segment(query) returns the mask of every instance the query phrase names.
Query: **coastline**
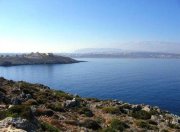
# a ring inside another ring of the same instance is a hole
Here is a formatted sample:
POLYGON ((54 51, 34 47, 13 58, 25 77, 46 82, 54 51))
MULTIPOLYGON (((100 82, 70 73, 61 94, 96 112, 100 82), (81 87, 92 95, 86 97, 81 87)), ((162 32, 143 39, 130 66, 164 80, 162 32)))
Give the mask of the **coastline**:
POLYGON ((1 125, 5 124, 9 127, 7 124, 13 125, 15 119, 16 120, 15 125, 15 129, 21 129, 27 131, 31 131, 31 129, 35 131, 45 129, 52 129, 56 131, 80 131, 78 130, 87 131, 106 131, 113 130, 134 131, 150 130, 155 131, 161 131, 166 130, 171 131, 180 130, 180 117, 171 113, 164 111, 159 108, 155 106, 146 105, 142 104, 131 104, 116 100, 101 100, 94 98, 82 98, 77 95, 73 95, 64 92, 51 89, 48 87, 41 84, 33 84, 22 81, 17 82, 0 78, 0 85, 1 103, 0 107, 1 111, 0 131, 6 128, 1 125), (22 123, 22 119, 24 119, 26 124, 32 127, 30 128, 22 123), (120 124, 119 128, 115 127, 120 124))

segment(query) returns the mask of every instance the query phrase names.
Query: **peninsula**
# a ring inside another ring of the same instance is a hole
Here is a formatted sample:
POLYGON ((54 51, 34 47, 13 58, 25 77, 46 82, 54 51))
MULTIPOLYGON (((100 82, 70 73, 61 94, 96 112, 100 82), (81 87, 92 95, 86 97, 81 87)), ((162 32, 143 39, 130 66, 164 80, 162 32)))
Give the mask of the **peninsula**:
POLYGON ((5 66, 22 65, 27 65, 44 64, 67 64, 80 62, 69 57, 67 57, 51 54, 53 53, 38 53, 40 52, 33 53, 33 52, 29 54, 13 55, 1 55, 0 58, 0 66, 5 66))
POLYGON ((33 84, 22 81, 16 82, 11 80, 7 80, 1 77, 0 80, 0 131, 4 132, 8 131, 25 132, 58 132, 62 131, 73 132, 118 132, 122 131, 133 132, 143 132, 147 131, 156 132, 176 132, 180 131, 180 117, 172 114, 157 107, 141 104, 135 105, 116 100, 101 100, 93 98, 81 98, 80 96, 76 95, 69 94, 59 90, 53 90, 48 87, 41 84, 33 84))

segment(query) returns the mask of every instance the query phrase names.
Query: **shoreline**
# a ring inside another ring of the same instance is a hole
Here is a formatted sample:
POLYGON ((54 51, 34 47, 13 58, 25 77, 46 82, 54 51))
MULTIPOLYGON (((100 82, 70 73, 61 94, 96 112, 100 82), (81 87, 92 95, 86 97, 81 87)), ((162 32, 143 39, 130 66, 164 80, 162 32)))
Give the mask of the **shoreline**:
POLYGON ((142 104, 131 104, 116 100, 100 100, 96 98, 82 98, 78 95, 74 95, 58 90, 54 90, 42 84, 34 84, 22 81, 17 81, 7 80, 1 77, 0 80, 0 95, 1 99, 0 112, 0 130, 7 129, 1 125, 3 124, 7 124, 7 126, 15 124, 13 128, 16 129, 21 129, 27 131, 47 130, 60 131, 66 131, 70 130, 74 131, 103 131, 101 132, 114 130, 133 131, 151 130, 156 131, 174 131, 180 129, 180 117, 171 113, 167 111, 161 110, 159 107, 142 104), (28 123, 28 126, 24 125, 28 123), (116 127, 120 124, 118 128, 116 127))

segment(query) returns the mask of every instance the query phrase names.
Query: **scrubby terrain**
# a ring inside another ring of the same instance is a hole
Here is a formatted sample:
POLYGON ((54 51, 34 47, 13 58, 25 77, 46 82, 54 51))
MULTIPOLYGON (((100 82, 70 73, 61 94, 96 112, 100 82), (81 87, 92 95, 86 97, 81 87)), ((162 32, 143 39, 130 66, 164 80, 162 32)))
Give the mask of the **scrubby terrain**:
POLYGON ((44 132, 42 131, 51 132, 67 131, 70 132, 92 132, 96 131, 101 132, 117 132, 121 131, 136 132, 152 131, 169 132, 180 132, 180 117, 174 115, 162 110, 157 107, 151 107, 153 106, 138 104, 140 105, 135 105, 115 100, 100 100, 92 98, 82 98, 76 95, 72 95, 61 91, 53 90, 46 86, 39 84, 31 84, 23 81, 17 82, 0 78, 0 131, 7 131, 26 132, 24 131, 33 132, 44 132))

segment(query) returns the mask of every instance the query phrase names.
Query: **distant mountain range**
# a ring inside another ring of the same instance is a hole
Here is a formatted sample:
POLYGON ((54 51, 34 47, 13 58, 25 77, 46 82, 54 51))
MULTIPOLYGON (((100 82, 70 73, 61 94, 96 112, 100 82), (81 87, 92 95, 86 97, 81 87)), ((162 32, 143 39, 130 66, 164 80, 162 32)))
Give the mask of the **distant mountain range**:
POLYGON ((180 54, 174 53, 170 53, 156 52, 140 51, 132 51, 117 49, 110 49, 102 48, 96 49, 90 48, 88 49, 81 49, 76 51, 72 53, 62 53, 59 55, 64 55, 69 57, 78 58, 176 58, 180 59, 180 54))

